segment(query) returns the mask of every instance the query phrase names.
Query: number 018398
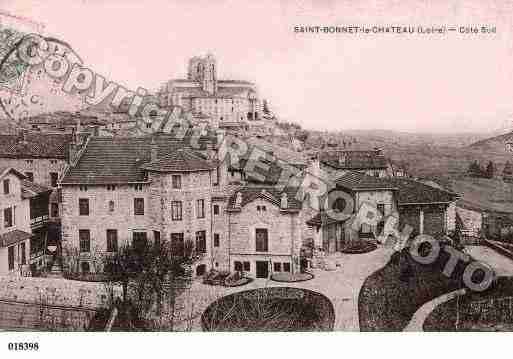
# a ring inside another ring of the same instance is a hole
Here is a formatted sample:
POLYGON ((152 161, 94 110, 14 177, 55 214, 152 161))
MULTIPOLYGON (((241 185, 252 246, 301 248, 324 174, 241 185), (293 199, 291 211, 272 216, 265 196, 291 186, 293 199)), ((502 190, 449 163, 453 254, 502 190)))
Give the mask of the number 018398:
POLYGON ((11 351, 38 351, 39 349, 39 343, 35 342, 30 343, 28 342, 12 342, 8 343, 8 350, 11 351))

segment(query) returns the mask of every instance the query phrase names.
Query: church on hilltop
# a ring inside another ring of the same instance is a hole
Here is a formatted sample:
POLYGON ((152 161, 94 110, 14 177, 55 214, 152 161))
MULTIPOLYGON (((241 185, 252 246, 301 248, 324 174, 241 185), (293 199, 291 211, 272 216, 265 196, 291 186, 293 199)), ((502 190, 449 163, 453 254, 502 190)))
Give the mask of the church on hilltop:
POLYGON ((255 84, 247 81, 230 79, 222 80, 218 79, 216 58, 212 55, 208 54, 204 57, 195 56, 188 61, 187 79, 173 79, 164 84, 159 94, 160 104, 165 107, 180 106, 186 111, 192 113, 194 120, 198 122, 206 122, 217 127, 236 125, 245 125, 262 119, 262 106, 255 84))

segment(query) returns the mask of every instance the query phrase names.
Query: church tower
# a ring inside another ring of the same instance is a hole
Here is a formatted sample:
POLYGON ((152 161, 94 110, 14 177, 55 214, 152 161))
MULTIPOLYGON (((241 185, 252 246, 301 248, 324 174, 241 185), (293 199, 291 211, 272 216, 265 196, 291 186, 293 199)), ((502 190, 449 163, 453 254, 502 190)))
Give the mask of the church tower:
POLYGON ((203 90, 207 92, 211 95, 215 95, 217 92, 217 86, 216 61, 213 55, 207 54, 203 61, 204 66, 203 85, 203 90))

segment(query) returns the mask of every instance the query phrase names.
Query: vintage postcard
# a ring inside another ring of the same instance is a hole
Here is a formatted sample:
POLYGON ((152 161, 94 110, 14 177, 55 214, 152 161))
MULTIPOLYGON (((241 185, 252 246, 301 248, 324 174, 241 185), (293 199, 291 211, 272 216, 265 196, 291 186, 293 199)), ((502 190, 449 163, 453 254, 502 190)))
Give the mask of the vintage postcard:
POLYGON ((0 332, 7 354, 42 351, 43 339, 24 338, 21 332, 79 332, 85 339, 91 331, 111 335, 139 332, 301 332, 305 339, 320 332, 452 332, 513 331, 513 4, 509 1, 258 1, 164 1, 98 0, 68 1, 4 0, 0 2, 0 332))

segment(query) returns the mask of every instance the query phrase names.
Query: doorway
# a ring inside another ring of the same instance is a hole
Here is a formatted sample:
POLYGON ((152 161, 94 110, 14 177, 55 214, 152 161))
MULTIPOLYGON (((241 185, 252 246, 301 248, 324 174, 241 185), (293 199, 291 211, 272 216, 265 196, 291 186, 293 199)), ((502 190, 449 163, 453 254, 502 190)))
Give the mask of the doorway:
POLYGON ((256 261, 256 277, 259 278, 268 278, 269 272, 269 266, 267 261, 256 261))

